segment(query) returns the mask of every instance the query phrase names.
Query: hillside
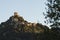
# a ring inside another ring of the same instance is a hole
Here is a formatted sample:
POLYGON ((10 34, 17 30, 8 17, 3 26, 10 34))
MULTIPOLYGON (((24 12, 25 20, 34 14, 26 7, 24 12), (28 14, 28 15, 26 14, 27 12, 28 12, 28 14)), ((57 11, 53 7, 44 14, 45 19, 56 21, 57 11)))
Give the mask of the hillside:
POLYGON ((9 18, 6 22, 2 22, 0 25, 0 39, 2 40, 35 40, 34 37, 35 36, 37 36, 33 34, 39 33, 43 33, 48 31, 50 29, 48 27, 39 23, 32 23, 25 20, 24 19, 23 17, 19 16, 17 12, 14 12, 14 15, 9 18), (3 38, 4 38, 5 39, 3 39, 3 38))
POLYGON ((40 32, 44 32, 46 28, 47 30, 48 28, 48 27, 39 23, 32 23, 25 20, 24 19, 23 17, 19 16, 17 12, 15 12, 14 15, 9 18, 6 22, 2 22, 0 25, 2 28, 7 28, 5 27, 14 29, 14 31, 19 32, 17 31, 26 32, 33 32, 37 33, 40 32))

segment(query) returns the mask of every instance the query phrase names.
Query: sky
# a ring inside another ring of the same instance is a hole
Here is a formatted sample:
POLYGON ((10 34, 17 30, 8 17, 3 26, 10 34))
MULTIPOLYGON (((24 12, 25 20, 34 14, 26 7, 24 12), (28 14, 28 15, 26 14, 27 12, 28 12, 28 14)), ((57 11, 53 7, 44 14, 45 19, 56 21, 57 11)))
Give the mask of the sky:
POLYGON ((46 0, 0 0, 0 23, 3 22, 4 22, 10 18, 8 17, 10 17, 15 14, 14 13, 16 10, 19 14, 21 16, 26 20, 29 22, 32 22, 37 23, 38 22, 43 24, 44 25, 45 25, 44 21, 44 17, 43 12, 45 12, 46 11, 45 6, 46 8, 46 3, 45 5, 46 0))

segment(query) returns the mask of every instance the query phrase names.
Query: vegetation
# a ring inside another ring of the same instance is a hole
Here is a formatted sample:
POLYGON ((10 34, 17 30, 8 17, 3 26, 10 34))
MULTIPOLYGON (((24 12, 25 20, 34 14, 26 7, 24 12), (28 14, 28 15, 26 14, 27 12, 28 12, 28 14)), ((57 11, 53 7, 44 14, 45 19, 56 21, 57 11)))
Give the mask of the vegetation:
POLYGON ((46 18, 48 23, 52 23, 53 24, 49 26, 51 27, 55 27, 55 28, 60 26, 60 0, 46 0, 48 1, 47 6, 48 6, 47 13, 46 15, 45 13, 45 18, 46 18))
POLYGON ((48 30, 50 31, 46 33, 48 34, 45 36, 49 36, 46 38, 49 40, 60 40, 60 0, 46 0, 48 1, 47 6, 48 6, 47 11, 47 13, 45 15, 44 13, 46 20, 45 22, 47 23, 51 23, 50 27, 52 28, 48 30))
POLYGON ((18 16, 13 15, 15 16, 11 16, 6 22, 2 22, 0 25, 0 40, 59 40, 60 38, 60 29, 58 28, 54 28, 50 29, 46 26, 39 23, 33 23, 27 22, 27 21, 23 19, 23 17, 16 15, 18 16))
POLYGON ((50 29, 46 26, 39 23, 31 23, 25 20, 24 19, 24 18, 18 15, 16 11, 13 17, 12 15, 6 22, 2 22, 0 25, 0 40, 60 40, 60 27, 59 29, 60 23, 60 0, 46 0, 48 1, 47 5, 48 7, 47 14, 45 14, 45 18, 48 20, 45 22, 52 23, 52 25, 50 25, 51 29, 50 29))

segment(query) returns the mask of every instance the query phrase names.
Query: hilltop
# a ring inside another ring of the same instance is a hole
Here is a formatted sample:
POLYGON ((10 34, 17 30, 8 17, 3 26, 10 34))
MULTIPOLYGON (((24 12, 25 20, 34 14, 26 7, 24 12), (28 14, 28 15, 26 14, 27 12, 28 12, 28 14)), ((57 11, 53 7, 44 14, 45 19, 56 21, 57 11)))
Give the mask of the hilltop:
POLYGON ((14 12, 14 16, 13 14, 10 18, 9 16, 9 20, 8 18, 5 22, 1 22, 0 27, 0 40, 60 40, 60 28, 53 28, 49 29, 47 26, 40 23, 33 23, 26 21, 23 17, 18 14, 18 12, 14 12))
POLYGON ((38 32, 36 33, 40 32, 43 32, 47 30, 48 29, 50 29, 48 27, 39 23, 32 23, 25 20, 24 19, 23 17, 19 16, 17 12, 14 12, 14 15, 9 18, 6 22, 2 22, 0 25, 2 28, 9 27, 13 28, 15 32, 16 31, 29 32, 38 32))

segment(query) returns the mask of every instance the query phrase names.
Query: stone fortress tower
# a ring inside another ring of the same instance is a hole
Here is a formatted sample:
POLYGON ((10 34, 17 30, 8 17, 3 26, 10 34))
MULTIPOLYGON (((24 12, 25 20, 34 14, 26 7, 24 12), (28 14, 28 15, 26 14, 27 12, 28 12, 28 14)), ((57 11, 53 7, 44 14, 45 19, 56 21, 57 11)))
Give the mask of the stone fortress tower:
POLYGON ((18 18, 16 17, 19 17, 18 12, 14 12, 14 21, 18 21, 18 18))
POLYGON ((14 12, 14 16, 19 16, 18 13, 19 12, 14 12))
POLYGON ((22 21, 20 22, 24 21, 23 17, 21 16, 19 16, 18 12, 14 12, 13 19, 13 20, 17 22, 18 21, 22 21))

